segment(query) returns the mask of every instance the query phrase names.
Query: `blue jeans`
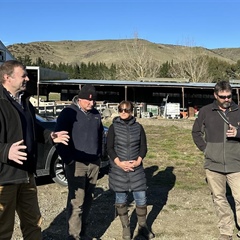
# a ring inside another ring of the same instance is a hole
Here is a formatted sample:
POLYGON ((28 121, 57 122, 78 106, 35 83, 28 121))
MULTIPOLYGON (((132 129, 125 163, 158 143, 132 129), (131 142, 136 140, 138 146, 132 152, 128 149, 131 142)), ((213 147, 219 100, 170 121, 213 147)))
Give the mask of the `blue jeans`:
MULTIPOLYGON (((132 192, 135 202, 137 206, 142 206, 146 205, 147 200, 146 195, 146 191, 138 191, 136 192, 132 192)), ((115 195, 115 204, 123 204, 127 203, 128 195, 129 192, 116 192, 115 195)))

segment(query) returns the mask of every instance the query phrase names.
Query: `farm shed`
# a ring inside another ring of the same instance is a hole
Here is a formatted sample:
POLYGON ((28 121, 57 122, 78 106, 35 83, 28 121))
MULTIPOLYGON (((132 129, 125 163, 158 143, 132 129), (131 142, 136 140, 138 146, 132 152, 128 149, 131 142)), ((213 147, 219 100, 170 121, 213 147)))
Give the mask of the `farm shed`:
MULTIPOLYGON (((39 80, 39 94, 42 95, 48 96, 50 92, 56 92, 61 94, 61 101, 70 101, 78 92, 82 85, 89 83, 95 86, 98 93, 98 101, 119 102, 125 99, 138 103, 143 102, 148 104, 161 106, 164 99, 168 96, 168 102, 178 102, 183 110, 197 106, 198 108, 213 101, 213 90, 215 83, 205 83, 175 82, 149 81, 135 81, 113 80, 97 80, 75 79, 67 79, 63 80, 39 80)), ((233 98, 235 102, 239 104, 239 90, 240 86, 239 81, 235 80, 232 82, 233 92, 233 98)))

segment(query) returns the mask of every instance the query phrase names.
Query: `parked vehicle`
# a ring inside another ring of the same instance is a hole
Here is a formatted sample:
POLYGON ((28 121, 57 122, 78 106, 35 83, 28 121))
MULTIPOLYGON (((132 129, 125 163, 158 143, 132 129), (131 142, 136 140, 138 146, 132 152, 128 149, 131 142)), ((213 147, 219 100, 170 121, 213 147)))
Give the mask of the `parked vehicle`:
MULTIPOLYGON (((50 175, 54 182, 55 182, 61 185, 66 186, 67 186, 67 180, 64 172, 63 163, 60 156, 58 155, 55 147, 50 144, 46 143, 40 143, 39 141, 38 146, 38 151, 37 172, 37 176, 45 176, 50 175)), ((108 171, 109 163, 109 161, 107 153, 106 141, 108 130, 108 128, 104 126, 103 143, 102 148, 103 156, 101 160, 100 172, 99 173, 99 178, 103 177, 108 171)), ((36 115, 37 123, 41 125, 41 126, 50 130, 54 130, 56 123, 56 119, 54 118, 46 118, 39 115, 36 115)))

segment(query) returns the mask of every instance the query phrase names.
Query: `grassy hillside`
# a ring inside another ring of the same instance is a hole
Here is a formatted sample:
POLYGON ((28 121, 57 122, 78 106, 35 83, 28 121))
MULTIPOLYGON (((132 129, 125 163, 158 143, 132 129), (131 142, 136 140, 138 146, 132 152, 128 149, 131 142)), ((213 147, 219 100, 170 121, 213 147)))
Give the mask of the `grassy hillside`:
POLYGON ((220 49, 215 49, 214 52, 220 55, 225 57, 226 58, 230 59, 236 62, 239 60, 240 60, 240 48, 218 48, 220 49))
MULTIPOLYGON (((132 38, 127 40, 109 40, 87 41, 54 41, 34 42, 26 44, 20 43, 7 46, 8 50, 16 57, 28 55, 34 62, 37 57, 43 58, 42 59, 47 62, 51 62, 56 64, 63 63, 73 64, 83 62, 87 63, 90 62, 103 62, 110 66, 112 63, 117 64, 124 60, 124 55, 126 58, 127 47, 133 42, 132 38)), ((186 58, 186 47, 180 45, 160 44, 154 43, 144 40, 138 40, 145 46, 149 54, 154 59, 162 64, 168 61, 178 62, 186 58)), ((223 49, 211 50, 204 48, 198 47, 199 53, 213 57, 216 57, 227 62, 234 63, 240 58, 240 49, 223 49)))

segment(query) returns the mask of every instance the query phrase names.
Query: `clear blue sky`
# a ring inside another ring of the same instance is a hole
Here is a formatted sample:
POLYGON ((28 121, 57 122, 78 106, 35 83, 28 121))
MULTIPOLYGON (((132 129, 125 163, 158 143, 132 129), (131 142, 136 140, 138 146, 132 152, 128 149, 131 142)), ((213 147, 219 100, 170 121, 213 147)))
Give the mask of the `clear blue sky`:
POLYGON ((189 45, 200 46, 211 49, 218 48, 240 48, 240 0, 129 0, 110 0, 106 1, 100 0, 0 0, 0 39, 6 46, 17 43, 27 43, 36 41, 85 40, 128 39, 137 37, 155 43, 189 45))

